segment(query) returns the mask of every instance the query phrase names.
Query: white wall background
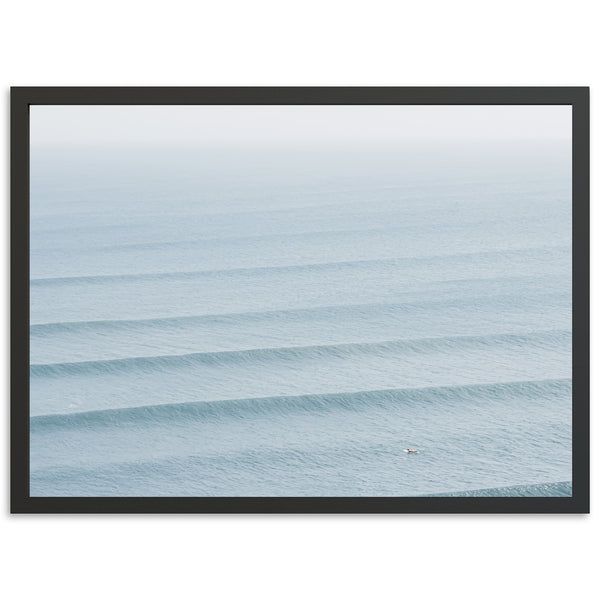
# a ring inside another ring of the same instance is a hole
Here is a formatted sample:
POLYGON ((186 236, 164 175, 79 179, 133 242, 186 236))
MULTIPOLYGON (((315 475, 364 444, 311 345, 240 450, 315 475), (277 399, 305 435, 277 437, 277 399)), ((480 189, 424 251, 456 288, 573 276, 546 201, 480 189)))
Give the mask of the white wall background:
MULTIPOLYGON (((600 103, 597 20, 593 1, 511 0, 484 2, 473 0, 403 2, 395 1, 270 0, 170 1, 27 1, 3 5, 0 64, 4 117, 1 123, 3 139, 8 140, 8 85, 590 85, 592 89, 592 125, 600 103)), ((597 478, 592 480, 592 516, 290 516, 8 516, 8 410, 5 404, 1 461, 3 490, 0 520, 1 586, 7 598, 31 599, 276 598, 513 598, 592 598, 598 591, 597 554, 600 525, 597 478)), ((8 241, 1 244, 4 281, 2 387, 8 399, 8 241)), ((2 143, 5 199, 3 232, 8 239, 8 141, 2 143)), ((596 351, 600 329, 593 318, 592 365, 598 366, 596 351)), ((598 211, 592 199, 592 228, 598 233, 598 211)), ((597 408, 592 407, 592 432, 599 433, 597 408)), ((592 467, 598 466, 598 444, 592 441, 592 467)), ((592 301, 598 298, 598 277, 592 276, 592 301)), ((597 266, 598 243, 592 243, 592 264, 597 266)), ((592 378, 592 404, 596 397, 597 379, 592 378)), ((592 158, 597 130, 593 125, 592 158)))

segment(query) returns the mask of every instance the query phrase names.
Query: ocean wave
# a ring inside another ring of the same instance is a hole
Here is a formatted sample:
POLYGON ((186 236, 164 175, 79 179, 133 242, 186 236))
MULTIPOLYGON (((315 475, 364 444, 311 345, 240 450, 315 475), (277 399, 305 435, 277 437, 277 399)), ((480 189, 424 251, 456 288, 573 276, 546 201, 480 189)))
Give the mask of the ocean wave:
POLYGON ((329 237, 340 238, 364 235, 396 235, 403 231, 414 229, 410 226, 391 228, 387 227, 359 229, 333 229, 283 233, 275 233, 271 232, 249 235, 236 235, 224 237, 210 237, 179 240, 109 244, 96 249, 103 252, 118 251, 131 251, 155 249, 161 249, 210 246, 243 244, 249 242, 255 242, 263 240, 282 240, 287 241, 296 239, 303 240, 309 240, 322 237, 329 237))
POLYGON ((503 345, 552 348, 560 344, 570 343, 572 332, 565 330, 536 331, 528 334, 492 334, 480 336, 458 336, 325 345, 280 347, 276 348, 257 348, 242 350, 151 356, 144 356, 116 359, 58 363, 32 364, 30 370, 30 377, 62 377, 66 376, 119 373, 135 371, 150 372, 165 369, 191 368, 202 365, 240 364, 258 362, 316 360, 324 360, 332 358, 346 358, 364 354, 385 356, 389 353, 409 354, 483 349, 492 346, 503 345))
POLYGON ((563 395, 571 392, 571 379, 547 379, 532 381, 518 381, 489 384, 390 389, 292 396, 274 396, 259 398, 162 404, 64 414, 34 416, 29 420, 32 434, 49 429, 58 429, 141 426, 156 423, 183 421, 198 419, 243 419, 253 415, 290 415, 296 413, 324 414, 334 410, 350 411, 369 410, 376 406, 383 407, 400 404, 408 406, 428 402, 483 400, 494 401, 506 396, 522 395, 528 397, 563 395))
POLYGON ((268 273, 275 274, 293 272, 328 270, 359 266, 372 266, 376 264, 386 264, 393 265, 402 259, 390 258, 364 260, 312 263, 272 266, 248 267, 187 271, 176 271, 152 273, 138 273, 107 275, 99 275, 39 278, 30 280, 30 285, 36 287, 40 286, 78 284, 103 284, 111 282, 128 281, 152 281, 165 279, 174 280, 185 280, 197 278, 218 276, 222 277, 268 273))
POLYGON ((421 496, 436 497, 572 497, 572 481, 563 481, 561 482, 554 482, 491 488, 430 494, 424 494, 421 496))
POLYGON ((413 257, 396 257, 340 261, 253 267, 247 267, 186 271, 172 271, 152 273, 130 273, 41 278, 30 279, 30 286, 37 287, 88 284, 103 285, 107 283, 127 281, 186 280, 205 277, 221 277, 250 276, 256 274, 276 274, 300 272, 315 272, 359 267, 372 267, 377 265, 390 266, 400 266, 408 263, 413 264, 436 262, 454 262, 458 260, 493 259, 509 260, 517 256, 528 255, 551 252, 556 252, 568 255, 570 248, 560 245, 556 246, 540 246, 498 251, 468 252, 454 254, 432 255, 413 257))
POLYGON ((520 292, 513 294, 500 294, 492 296, 465 296, 458 298, 428 300, 424 299, 417 302, 383 303, 372 303, 318 306, 283 310, 252 311, 141 319, 82 321, 62 321, 31 324, 30 329, 30 336, 40 338, 59 333, 88 333, 95 331, 117 330, 126 332, 135 329, 178 329, 215 323, 235 325, 251 321, 272 321, 278 318, 285 322, 300 320, 335 319, 358 317, 363 318, 371 314, 392 318, 411 313, 428 314, 437 310, 469 309, 476 304, 492 304, 496 310, 506 305, 514 306, 517 302, 537 303, 552 301, 563 301, 570 307, 571 296, 570 292, 531 293, 520 292))

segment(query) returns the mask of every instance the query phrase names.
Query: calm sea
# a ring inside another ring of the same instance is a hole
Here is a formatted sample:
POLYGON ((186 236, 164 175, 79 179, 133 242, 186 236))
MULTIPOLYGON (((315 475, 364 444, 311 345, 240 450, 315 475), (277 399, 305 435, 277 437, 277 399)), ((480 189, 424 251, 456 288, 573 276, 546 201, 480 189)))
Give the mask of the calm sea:
POLYGON ((274 148, 34 148, 31 167, 31 494, 35 496, 330 496, 497 495, 571 495, 571 180, 569 148, 550 143, 520 145, 274 148))

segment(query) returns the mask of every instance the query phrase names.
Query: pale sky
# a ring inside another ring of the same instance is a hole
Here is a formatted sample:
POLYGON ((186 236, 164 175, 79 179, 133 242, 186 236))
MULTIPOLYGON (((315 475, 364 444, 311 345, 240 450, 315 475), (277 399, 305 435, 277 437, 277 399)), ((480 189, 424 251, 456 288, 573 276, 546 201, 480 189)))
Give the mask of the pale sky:
POLYGON ((31 146, 76 146, 132 144, 183 144, 204 145, 208 143, 245 144, 352 142, 401 142, 405 140, 474 141, 548 140, 553 139, 568 140, 571 136, 571 105, 562 105, 392 106, 322 106, 296 106, 268 105, 254 106, 212 105, 198 106, 171 105, 165 106, 131 105, 34 105, 30 107, 31 146))

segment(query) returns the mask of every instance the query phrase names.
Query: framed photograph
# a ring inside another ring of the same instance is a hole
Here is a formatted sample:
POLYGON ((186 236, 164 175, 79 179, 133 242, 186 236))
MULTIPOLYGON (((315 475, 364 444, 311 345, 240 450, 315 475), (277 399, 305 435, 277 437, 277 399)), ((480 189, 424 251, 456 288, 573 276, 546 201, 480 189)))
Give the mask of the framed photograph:
POLYGON ((18 87, 11 92, 12 254, 11 311, 11 512, 129 513, 198 512, 231 513, 589 513, 589 89, 585 88, 36 88, 18 87))

